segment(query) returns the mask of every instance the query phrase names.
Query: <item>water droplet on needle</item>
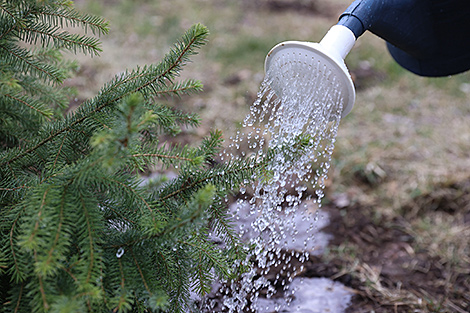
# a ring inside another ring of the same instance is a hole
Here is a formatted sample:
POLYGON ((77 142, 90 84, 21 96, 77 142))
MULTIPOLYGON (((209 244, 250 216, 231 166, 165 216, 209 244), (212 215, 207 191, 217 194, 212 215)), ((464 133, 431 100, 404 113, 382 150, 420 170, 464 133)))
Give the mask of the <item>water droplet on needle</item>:
POLYGON ((116 257, 119 258, 121 258, 123 255, 125 251, 124 248, 120 247, 116 253, 116 257))

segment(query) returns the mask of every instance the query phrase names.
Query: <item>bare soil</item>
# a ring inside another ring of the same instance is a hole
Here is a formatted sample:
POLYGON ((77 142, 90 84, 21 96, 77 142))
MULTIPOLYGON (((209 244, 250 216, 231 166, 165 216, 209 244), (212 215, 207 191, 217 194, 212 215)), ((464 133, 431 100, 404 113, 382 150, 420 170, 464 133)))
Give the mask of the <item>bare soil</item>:
POLYGON ((426 215, 443 214, 457 218, 462 229, 468 229, 470 225, 470 177, 447 186, 436 186, 436 190, 414 199, 403 208, 403 214, 390 218, 385 217, 373 219, 375 209, 358 203, 341 209, 330 205, 327 210, 330 215, 330 225, 322 230, 334 236, 330 246, 348 248, 350 253, 341 253, 311 259, 306 268, 305 277, 328 277, 341 282, 355 291, 356 295, 347 312, 470 312, 470 278, 468 265, 460 268, 433 252, 431 247, 416 248, 417 239, 408 219, 415 219, 426 215))

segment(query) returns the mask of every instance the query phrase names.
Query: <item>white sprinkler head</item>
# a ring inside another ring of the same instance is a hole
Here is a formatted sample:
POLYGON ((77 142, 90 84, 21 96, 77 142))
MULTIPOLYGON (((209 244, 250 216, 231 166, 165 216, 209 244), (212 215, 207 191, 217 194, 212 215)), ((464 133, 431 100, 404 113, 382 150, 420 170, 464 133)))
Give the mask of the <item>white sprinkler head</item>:
POLYGON ((348 70, 343 60, 355 44, 356 39, 351 30, 344 26, 340 25, 334 25, 319 43, 295 41, 288 41, 280 43, 270 50, 266 58, 265 63, 265 71, 267 75, 275 73, 281 77, 272 77, 271 87, 276 94, 282 91, 287 79, 299 78, 306 79, 328 80, 332 83, 334 82, 343 99, 343 106, 342 117, 346 116, 352 109, 355 101, 355 90, 354 85, 348 70), (271 66, 277 66, 276 71, 270 71, 271 66), (316 73, 309 73, 312 71, 316 73))

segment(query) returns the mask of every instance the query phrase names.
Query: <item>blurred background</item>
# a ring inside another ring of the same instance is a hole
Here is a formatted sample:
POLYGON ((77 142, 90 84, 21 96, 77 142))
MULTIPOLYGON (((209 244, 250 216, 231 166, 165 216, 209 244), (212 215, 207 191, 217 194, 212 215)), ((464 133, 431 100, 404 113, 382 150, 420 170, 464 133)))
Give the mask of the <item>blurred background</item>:
MULTIPOLYGON (((357 97, 353 111, 341 121, 327 187, 325 204, 331 215, 331 225, 324 230, 335 236, 326 254, 312 260, 304 275, 333 277, 355 290, 356 296, 349 312, 470 312, 470 73, 441 78, 422 78, 408 72, 393 61, 381 39, 367 33, 361 37, 345 61, 356 85, 357 97)), ((287 40, 319 41, 352 1, 344 0, 75 0, 76 7, 81 11, 102 16, 110 22, 110 34, 101 37, 103 51, 100 57, 74 56, 81 64, 77 76, 66 82, 79 90, 72 107, 95 95, 103 84, 122 71, 147 64, 159 62, 174 42, 194 23, 204 23, 211 32, 209 42, 183 71, 183 77, 199 79, 204 85, 204 92, 193 96, 167 100, 173 107, 201 114, 202 126, 180 134, 175 140, 185 143, 199 140, 214 128, 221 129, 227 139, 239 128, 256 96, 264 74, 264 60, 268 51, 277 43, 287 40)))

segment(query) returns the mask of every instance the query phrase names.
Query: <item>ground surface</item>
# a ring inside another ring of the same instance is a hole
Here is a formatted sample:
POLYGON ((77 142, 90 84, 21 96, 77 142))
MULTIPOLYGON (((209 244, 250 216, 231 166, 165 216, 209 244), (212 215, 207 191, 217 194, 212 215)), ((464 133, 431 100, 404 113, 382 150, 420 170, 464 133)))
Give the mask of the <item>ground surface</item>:
MULTIPOLYGON (((326 193, 325 209, 330 213, 331 224, 324 230, 334 236, 329 248, 323 255, 312 257, 303 275, 307 277, 328 277, 343 283, 357 293, 348 312, 470 312, 470 136, 470 73, 436 79, 417 77, 400 68, 389 56, 382 40, 367 33, 358 42, 346 60, 357 87, 357 99, 353 111, 341 122, 326 193)), ((256 96, 263 74, 264 57, 271 47, 283 40, 302 40, 319 41, 340 14, 349 4, 349 0, 174 0, 170 1, 76 0, 76 5, 82 10, 104 16, 111 23, 111 33, 103 38, 103 52, 100 58, 79 58, 81 67, 77 77, 67 82, 79 90, 74 106, 95 94, 108 79, 127 68, 159 61, 170 46, 192 23, 201 22, 208 26, 212 33, 208 44, 184 72, 184 76, 200 79, 205 86, 205 93, 188 98, 168 99, 170 104, 182 109, 199 113, 203 121, 201 127, 186 132, 174 139, 186 143, 198 140, 213 128, 222 129, 228 138, 239 126, 256 96)))

